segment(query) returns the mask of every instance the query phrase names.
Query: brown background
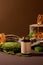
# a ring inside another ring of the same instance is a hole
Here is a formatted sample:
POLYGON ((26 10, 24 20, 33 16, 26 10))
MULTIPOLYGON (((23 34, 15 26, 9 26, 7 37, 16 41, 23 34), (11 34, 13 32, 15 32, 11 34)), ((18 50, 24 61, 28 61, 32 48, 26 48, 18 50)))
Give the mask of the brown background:
POLYGON ((38 14, 41 13, 39 14, 43 14, 43 1, 41 0, 0 0, 0 33, 4 32, 5 33, 14 33, 14 34, 22 36, 23 35, 27 35, 28 33, 29 25, 35 23, 36 23, 36 19, 38 14))

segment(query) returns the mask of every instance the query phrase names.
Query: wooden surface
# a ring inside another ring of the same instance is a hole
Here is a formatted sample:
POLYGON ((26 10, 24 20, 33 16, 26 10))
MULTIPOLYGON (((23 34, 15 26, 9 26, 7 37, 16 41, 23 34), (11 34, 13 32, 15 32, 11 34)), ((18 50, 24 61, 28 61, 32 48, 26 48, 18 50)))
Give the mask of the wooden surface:
POLYGON ((0 65, 43 65, 43 56, 38 56, 26 57, 21 57, 14 55, 10 55, 3 53, 0 52, 0 65))

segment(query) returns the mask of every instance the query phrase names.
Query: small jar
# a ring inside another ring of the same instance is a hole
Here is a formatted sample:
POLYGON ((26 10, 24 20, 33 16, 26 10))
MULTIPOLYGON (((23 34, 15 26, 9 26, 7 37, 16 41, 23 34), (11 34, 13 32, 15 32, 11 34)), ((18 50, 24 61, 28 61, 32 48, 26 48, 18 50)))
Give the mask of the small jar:
POLYGON ((21 53, 26 54, 32 53, 31 52, 31 41, 29 40, 22 40, 21 43, 21 53))

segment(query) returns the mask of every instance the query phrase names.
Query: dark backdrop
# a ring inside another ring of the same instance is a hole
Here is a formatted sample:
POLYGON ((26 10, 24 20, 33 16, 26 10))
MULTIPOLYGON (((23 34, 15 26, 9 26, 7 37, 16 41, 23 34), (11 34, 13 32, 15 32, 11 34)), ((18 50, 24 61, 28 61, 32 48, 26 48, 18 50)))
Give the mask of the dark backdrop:
POLYGON ((36 19, 38 14, 41 13, 39 14, 43 14, 43 1, 41 0, 0 0, 0 33, 4 32, 5 33, 13 33, 17 35, 24 36, 22 35, 27 35, 28 33, 29 25, 35 23, 36 23, 36 19))

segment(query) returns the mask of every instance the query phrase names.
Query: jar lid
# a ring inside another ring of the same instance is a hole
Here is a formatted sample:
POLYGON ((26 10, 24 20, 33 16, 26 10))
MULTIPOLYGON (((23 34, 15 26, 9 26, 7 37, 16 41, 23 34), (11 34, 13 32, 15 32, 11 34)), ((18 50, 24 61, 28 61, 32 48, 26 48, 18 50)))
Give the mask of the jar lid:
POLYGON ((23 39, 25 40, 21 40, 24 42, 32 42, 29 40, 23 39))

